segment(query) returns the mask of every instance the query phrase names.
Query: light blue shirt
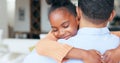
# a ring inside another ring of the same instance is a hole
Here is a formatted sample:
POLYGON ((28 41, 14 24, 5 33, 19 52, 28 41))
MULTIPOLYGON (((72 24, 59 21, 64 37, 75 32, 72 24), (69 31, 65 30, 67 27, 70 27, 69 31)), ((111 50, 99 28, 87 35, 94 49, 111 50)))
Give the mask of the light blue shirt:
MULTIPOLYGON (((110 32, 107 27, 103 28, 83 28, 79 29, 77 35, 67 40, 62 40, 64 39, 58 40, 62 43, 68 44, 77 48, 80 48, 88 50, 89 49, 94 49, 100 51, 102 54, 107 50, 115 48, 119 45, 119 38, 117 36, 110 34, 110 32)), ((56 61, 50 58, 43 56, 38 55, 35 50, 33 52, 26 57, 23 63, 57 63, 56 61)), ((64 63, 84 63, 82 62, 84 61, 80 60, 71 59, 66 62, 64 63)))

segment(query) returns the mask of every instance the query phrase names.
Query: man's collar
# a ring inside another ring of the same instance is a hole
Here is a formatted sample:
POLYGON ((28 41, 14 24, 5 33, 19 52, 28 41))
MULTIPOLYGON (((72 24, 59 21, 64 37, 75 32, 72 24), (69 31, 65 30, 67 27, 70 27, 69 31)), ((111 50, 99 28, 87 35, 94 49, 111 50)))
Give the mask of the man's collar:
POLYGON ((107 27, 101 28, 91 28, 85 27, 83 28, 82 28, 78 30, 78 34, 98 34, 96 35, 101 34, 106 34, 110 33, 109 29, 107 27))

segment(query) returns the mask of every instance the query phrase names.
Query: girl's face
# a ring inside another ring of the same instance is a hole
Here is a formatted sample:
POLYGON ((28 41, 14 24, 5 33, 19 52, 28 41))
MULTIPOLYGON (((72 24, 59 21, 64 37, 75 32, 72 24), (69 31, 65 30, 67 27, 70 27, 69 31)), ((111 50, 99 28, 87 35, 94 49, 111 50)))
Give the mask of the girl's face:
POLYGON ((72 14, 65 9, 58 9, 54 10, 54 11, 50 13, 49 18, 52 29, 52 33, 59 39, 67 39, 71 37, 72 36, 74 36, 77 32, 78 26, 79 22, 78 24, 78 19, 72 14))

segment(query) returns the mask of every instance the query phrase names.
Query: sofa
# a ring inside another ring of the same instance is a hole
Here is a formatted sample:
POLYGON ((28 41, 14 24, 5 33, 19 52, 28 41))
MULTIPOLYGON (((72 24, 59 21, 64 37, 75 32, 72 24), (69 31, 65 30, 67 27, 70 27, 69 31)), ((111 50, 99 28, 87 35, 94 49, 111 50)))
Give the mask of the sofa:
POLYGON ((3 39, 1 44, 0 45, 0 63, 22 63, 25 56, 30 53, 30 50, 29 49, 36 44, 39 40, 40 39, 3 39))

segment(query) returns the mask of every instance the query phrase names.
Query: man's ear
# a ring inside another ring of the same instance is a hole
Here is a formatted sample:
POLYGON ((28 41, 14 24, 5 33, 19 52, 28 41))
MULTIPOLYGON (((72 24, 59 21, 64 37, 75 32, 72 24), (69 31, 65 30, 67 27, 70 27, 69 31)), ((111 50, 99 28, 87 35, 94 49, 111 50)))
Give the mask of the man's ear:
POLYGON ((113 10, 108 20, 109 21, 113 21, 113 17, 114 18, 116 14, 115 10, 113 10))

